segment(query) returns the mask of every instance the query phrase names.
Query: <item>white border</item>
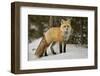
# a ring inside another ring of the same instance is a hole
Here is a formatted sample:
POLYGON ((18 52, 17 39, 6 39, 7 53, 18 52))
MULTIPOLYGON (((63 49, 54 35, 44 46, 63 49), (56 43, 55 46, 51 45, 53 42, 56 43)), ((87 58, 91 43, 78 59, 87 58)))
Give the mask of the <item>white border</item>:
POLYGON ((19 22, 21 22, 20 25, 20 32, 21 30, 20 39, 20 48, 21 46, 20 51, 20 68, 21 70, 30 69, 35 69, 50 68, 64 67, 68 67, 83 66, 94 65, 94 11, 82 10, 66 9, 62 9, 48 8, 32 7, 21 7, 20 12, 21 21, 19 22), (52 60, 48 61, 50 60, 38 61, 28 61, 28 45, 27 47, 28 41, 28 25, 27 27, 28 23, 28 14, 39 15, 52 15, 63 16, 67 16, 88 17, 88 58, 86 59, 79 59, 63 60, 52 60))

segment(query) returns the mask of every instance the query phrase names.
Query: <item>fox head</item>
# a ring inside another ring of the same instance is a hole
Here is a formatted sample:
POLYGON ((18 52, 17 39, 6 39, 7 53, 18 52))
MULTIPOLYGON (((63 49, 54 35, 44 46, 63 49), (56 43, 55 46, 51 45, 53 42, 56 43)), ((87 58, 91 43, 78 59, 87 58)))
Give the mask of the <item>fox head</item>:
POLYGON ((72 29, 71 24, 71 19, 63 20, 62 18, 61 23, 60 29, 63 33, 67 33, 66 34, 71 32, 72 29))

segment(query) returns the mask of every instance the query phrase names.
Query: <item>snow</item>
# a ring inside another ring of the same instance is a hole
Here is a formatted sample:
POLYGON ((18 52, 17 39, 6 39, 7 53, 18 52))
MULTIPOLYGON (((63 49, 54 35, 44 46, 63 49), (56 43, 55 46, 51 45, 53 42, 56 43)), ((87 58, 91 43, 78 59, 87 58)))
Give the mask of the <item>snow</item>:
POLYGON ((28 57, 28 60, 52 60, 57 59, 55 60, 60 59, 76 59, 87 58, 88 56, 88 48, 85 47, 80 45, 74 44, 67 44, 66 47, 66 53, 59 53, 59 46, 57 42, 56 45, 55 44, 54 49, 57 54, 55 55, 52 54, 49 46, 47 50, 48 56, 44 56, 40 58, 37 58, 34 54, 42 38, 40 38, 35 40, 31 43, 29 43, 28 57))

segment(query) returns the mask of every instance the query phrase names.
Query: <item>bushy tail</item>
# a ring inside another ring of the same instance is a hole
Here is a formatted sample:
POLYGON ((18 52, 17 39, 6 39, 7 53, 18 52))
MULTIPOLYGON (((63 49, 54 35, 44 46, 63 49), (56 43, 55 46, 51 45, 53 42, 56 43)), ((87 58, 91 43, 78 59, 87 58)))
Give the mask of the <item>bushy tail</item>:
POLYGON ((35 55, 39 57, 43 56, 43 54, 46 50, 49 45, 48 44, 46 41, 45 37, 43 37, 37 49, 36 50, 35 55))

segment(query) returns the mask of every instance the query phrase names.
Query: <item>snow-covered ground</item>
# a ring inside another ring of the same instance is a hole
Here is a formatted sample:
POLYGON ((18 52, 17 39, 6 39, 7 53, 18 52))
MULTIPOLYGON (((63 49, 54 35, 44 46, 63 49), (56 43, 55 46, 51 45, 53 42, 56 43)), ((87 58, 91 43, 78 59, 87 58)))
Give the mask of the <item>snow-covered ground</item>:
POLYGON ((67 51, 66 49, 66 53, 59 53, 59 47, 58 42, 54 47, 54 49, 57 54, 55 55, 52 54, 49 46, 47 50, 48 56, 44 56, 40 58, 36 58, 34 54, 41 40, 41 38, 38 39, 34 40, 33 42, 29 44, 28 56, 28 60, 47 60, 54 59, 52 60, 57 59, 55 60, 60 59, 74 59, 87 58, 88 56, 88 48, 78 45, 72 44, 67 44, 66 47, 67 51))

